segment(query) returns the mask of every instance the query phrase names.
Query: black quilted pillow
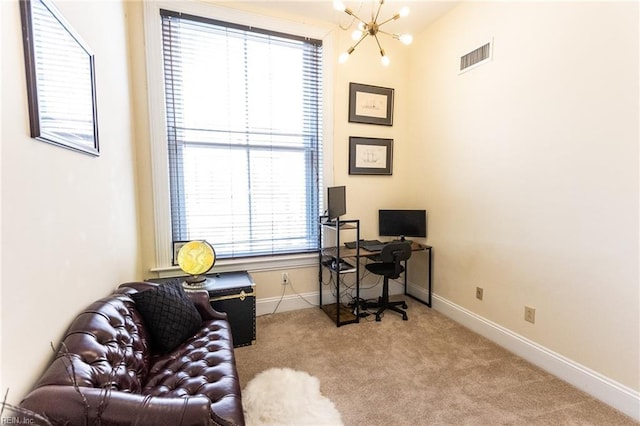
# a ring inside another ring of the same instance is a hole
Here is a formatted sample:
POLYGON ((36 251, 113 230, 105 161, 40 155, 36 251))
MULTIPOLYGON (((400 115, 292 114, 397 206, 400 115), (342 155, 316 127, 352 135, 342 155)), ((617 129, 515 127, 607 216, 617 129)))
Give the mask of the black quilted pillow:
POLYGON ((145 324, 151 336, 153 350, 163 353, 169 352, 197 332, 201 326, 202 319, 194 304, 184 291, 180 280, 173 280, 150 290, 131 294, 138 310, 142 316, 145 324))

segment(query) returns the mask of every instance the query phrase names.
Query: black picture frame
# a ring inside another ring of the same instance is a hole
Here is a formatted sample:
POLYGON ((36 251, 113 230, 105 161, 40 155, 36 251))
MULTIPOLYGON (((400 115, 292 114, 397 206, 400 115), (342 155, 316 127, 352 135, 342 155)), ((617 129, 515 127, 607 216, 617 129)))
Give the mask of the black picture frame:
POLYGON ((349 137, 349 175, 392 175, 393 169, 393 140, 380 138, 354 137, 349 137))
POLYGON ((349 87, 349 122, 390 126, 393 126, 394 89, 350 82, 349 87))
POLYGON ((178 253, 183 246, 191 241, 192 240, 186 240, 184 241, 173 241, 172 244, 172 266, 178 266, 178 253))
POLYGON ((41 141, 93 156, 99 156, 99 149, 94 54, 49 0, 20 0, 20 5, 29 109, 31 137, 41 141))

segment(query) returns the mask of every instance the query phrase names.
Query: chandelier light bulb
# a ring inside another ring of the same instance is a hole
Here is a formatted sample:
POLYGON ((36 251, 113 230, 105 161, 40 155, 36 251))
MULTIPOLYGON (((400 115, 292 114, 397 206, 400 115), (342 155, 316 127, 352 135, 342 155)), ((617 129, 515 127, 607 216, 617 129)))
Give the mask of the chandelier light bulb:
POLYGON ((408 16, 410 11, 409 7, 405 6, 401 8, 399 12, 400 17, 404 17, 408 16))
POLYGON ((380 48, 381 60, 381 61, 384 66, 388 66, 390 62, 390 61, 384 50, 385 49, 380 48))
POLYGON ((343 52, 339 57, 338 61, 341 63, 341 64, 346 62, 349 58, 350 54, 347 52, 343 52))
POLYGON ((399 36, 399 40, 404 44, 406 45, 410 45, 412 43, 413 39, 412 35, 408 34, 403 34, 399 36))
POLYGON ((354 41, 358 41, 362 36, 362 31, 360 30, 355 30, 352 34, 352 36, 351 36, 354 41))
POLYGON ((334 9, 339 11, 344 12, 346 9, 346 7, 342 1, 338 0, 334 0, 333 3, 333 5, 334 9))

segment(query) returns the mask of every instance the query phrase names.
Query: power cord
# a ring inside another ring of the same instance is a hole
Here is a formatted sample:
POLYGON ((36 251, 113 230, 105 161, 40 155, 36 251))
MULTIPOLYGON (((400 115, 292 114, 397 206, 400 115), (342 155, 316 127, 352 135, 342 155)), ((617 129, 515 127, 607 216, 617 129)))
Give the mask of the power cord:
POLYGON ((282 286, 283 288, 282 294, 279 301, 278 302, 272 313, 273 314, 275 314, 283 299, 286 291, 286 286, 282 286))
MULTIPOLYGON (((295 294, 303 300, 308 304, 313 307, 317 307, 319 305, 316 305, 311 302, 299 293, 296 291, 290 278, 289 279, 288 284, 290 285, 291 289, 293 292, 295 294)), ((284 284, 282 293, 280 298, 271 315, 275 314, 284 298, 284 296, 286 292, 286 284, 285 286, 284 284)))
MULTIPOLYGON (((289 284, 291 287, 291 288, 294 293, 308 304, 311 306, 316 307, 319 305, 314 304, 308 300, 303 296, 296 291, 293 286, 291 279, 289 279, 289 284)), ((286 289, 286 286, 282 286, 285 287, 286 289)))

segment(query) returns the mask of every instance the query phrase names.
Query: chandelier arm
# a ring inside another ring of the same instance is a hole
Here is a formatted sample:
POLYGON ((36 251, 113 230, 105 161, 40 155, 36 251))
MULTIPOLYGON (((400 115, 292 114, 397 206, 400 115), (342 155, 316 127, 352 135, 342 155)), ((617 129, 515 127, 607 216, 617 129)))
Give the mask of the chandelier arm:
POLYGON ((351 16, 359 21, 365 25, 367 25, 367 23, 354 13, 352 9, 346 8, 344 11, 350 16, 351 16))
MULTIPOLYGON (((374 23, 377 22, 381 8, 384 3, 384 0, 380 0, 376 14, 373 20, 374 23)), ((382 25, 381 23, 380 25, 382 25)))
POLYGON ((397 13, 388 19, 384 21, 377 25, 380 26, 381 26, 393 20, 396 20, 400 18, 400 14, 398 13, 397 13))
POLYGON ((352 46, 350 50, 353 51, 369 34, 368 32, 364 32, 360 39, 352 46))
POLYGON ((383 50, 379 41, 377 35, 374 35, 374 37, 378 46, 379 50, 382 52, 383 50))
POLYGON ((378 33, 381 33, 391 37, 397 40, 399 40, 399 35, 394 33, 390 33, 382 30, 378 30, 378 33))

